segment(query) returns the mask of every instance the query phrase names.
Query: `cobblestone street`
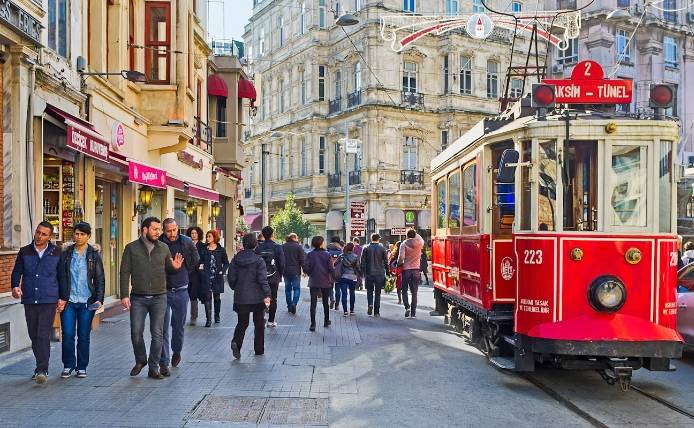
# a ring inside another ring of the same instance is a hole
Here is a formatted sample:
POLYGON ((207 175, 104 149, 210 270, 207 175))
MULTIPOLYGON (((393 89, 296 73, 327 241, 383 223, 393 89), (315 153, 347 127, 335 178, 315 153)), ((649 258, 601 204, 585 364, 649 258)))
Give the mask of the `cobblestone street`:
MULTIPOLYGON (((132 379, 128 374, 133 362, 127 313, 106 319, 92 335, 92 353, 88 379, 59 379, 60 363, 59 343, 53 343, 49 383, 40 386, 29 380, 34 360, 28 350, 11 356, 0 362, 0 387, 7 394, 0 404, 1 426, 81 426, 98 424, 104 426, 266 426, 270 425, 376 427, 399 426, 415 427, 451 425, 462 426, 590 426, 587 422, 521 377, 496 371, 478 352, 442 324, 441 318, 428 316, 432 303, 431 288, 420 289, 420 309, 417 320, 406 320, 394 294, 384 296, 381 319, 366 317, 366 293, 358 292, 356 317, 346 317, 332 310, 333 325, 325 330, 321 323, 315 333, 308 332, 308 295, 305 286, 296 316, 285 312, 281 287, 277 328, 266 331, 266 356, 253 356, 251 326, 246 337, 241 360, 233 361, 229 346, 235 320, 231 307, 231 293, 225 292, 222 323, 212 327, 187 327, 182 363, 167 380, 149 380, 144 372, 132 379)), ((606 391, 605 413, 607 420, 630 424, 630 416, 613 419, 626 402, 633 416, 644 403, 622 396, 617 387, 609 387, 588 373, 565 378, 556 388, 585 392, 583 398, 602 397, 596 390, 606 391), (591 378, 587 384, 579 376, 591 378)), ((686 426, 687 418, 651 409, 652 421, 660 420, 674 426, 686 426)))

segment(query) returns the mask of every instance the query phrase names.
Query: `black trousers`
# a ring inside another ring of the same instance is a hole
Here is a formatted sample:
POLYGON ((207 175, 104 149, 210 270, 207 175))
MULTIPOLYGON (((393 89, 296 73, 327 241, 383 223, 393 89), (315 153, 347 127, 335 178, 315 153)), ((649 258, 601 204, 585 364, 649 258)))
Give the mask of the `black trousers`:
POLYGON ((271 290, 271 303, 269 307, 269 311, 268 322, 274 322, 277 309, 277 303, 278 291, 279 283, 269 283, 271 290))
POLYGON ((262 303, 258 304, 239 304, 234 306, 238 316, 238 321, 234 333, 232 341, 237 344, 240 351, 241 350, 246 331, 249 325, 251 312, 253 314, 254 332, 254 350, 257 355, 264 353, 264 321, 265 305, 262 303))
POLYGON ((50 303, 48 304, 25 304, 24 308, 28 334, 32 343, 32 350, 35 357, 37 371, 48 371, 50 352, 50 344, 51 332, 56 311, 56 303, 50 303))
POLYGON ((213 292, 213 294, 214 314, 216 318, 219 318, 221 310, 221 293, 213 292))
POLYGON ((324 312, 324 320, 329 320, 329 313, 330 309, 329 304, 329 295, 330 289, 326 288, 321 289, 319 288, 310 288, 310 295, 311 299, 310 308, 311 324, 315 324, 316 311, 318 296, 319 293, 321 293, 322 301, 324 312))

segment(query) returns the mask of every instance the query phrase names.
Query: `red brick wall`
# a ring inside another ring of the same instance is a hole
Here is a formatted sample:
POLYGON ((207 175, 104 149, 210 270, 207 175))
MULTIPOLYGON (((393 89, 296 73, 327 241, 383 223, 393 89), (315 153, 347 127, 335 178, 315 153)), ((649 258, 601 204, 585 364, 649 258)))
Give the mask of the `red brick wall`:
POLYGON ((0 258, 0 293, 10 291, 11 287, 11 282, 10 278, 12 269, 13 269, 16 256, 14 255, 2 255, 0 258))

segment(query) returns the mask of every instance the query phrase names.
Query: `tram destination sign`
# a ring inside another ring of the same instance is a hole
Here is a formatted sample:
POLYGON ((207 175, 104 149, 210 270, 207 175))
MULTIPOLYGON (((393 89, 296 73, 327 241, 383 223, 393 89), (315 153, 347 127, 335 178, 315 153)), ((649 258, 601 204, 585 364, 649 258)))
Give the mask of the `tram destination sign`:
POLYGON ((561 104, 627 104, 632 102, 633 93, 631 80, 613 79, 605 79, 603 70, 599 63, 592 61, 582 61, 575 65, 570 79, 544 79, 543 83, 555 86, 556 103, 561 104))

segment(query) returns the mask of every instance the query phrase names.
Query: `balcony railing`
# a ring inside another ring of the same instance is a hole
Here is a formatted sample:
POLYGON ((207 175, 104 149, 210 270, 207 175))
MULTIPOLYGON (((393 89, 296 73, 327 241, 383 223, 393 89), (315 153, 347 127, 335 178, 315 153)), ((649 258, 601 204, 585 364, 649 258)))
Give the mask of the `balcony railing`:
POLYGON ((354 185, 361 184, 361 176, 360 171, 350 171, 349 174, 349 183, 350 185, 354 185))
POLYGON ((337 173, 333 174, 328 174, 328 187, 331 188, 337 188, 341 187, 341 175, 340 173, 337 173))
POLYGON ((410 185, 424 185, 424 170, 401 170, 401 176, 400 183, 410 185))
POLYGON ((336 113, 341 111, 341 98, 337 98, 329 101, 329 114, 331 114, 336 113))
POLYGON ((208 153, 212 153, 212 135, 211 128, 198 117, 195 117, 194 133, 195 135, 195 144, 200 147, 208 153))
POLYGON ((355 92, 348 94, 347 103, 347 107, 349 108, 361 105, 362 101, 362 91, 355 91, 355 92))
POLYGON ((413 107, 423 107, 423 94, 419 93, 403 91, 401 93, 401 100, 402 104, 413 107))
POLYGON ((250 188, 245 188, 244 191, 244 198, 246 199, 250 199, 252 196, 252 189, 250 188))

